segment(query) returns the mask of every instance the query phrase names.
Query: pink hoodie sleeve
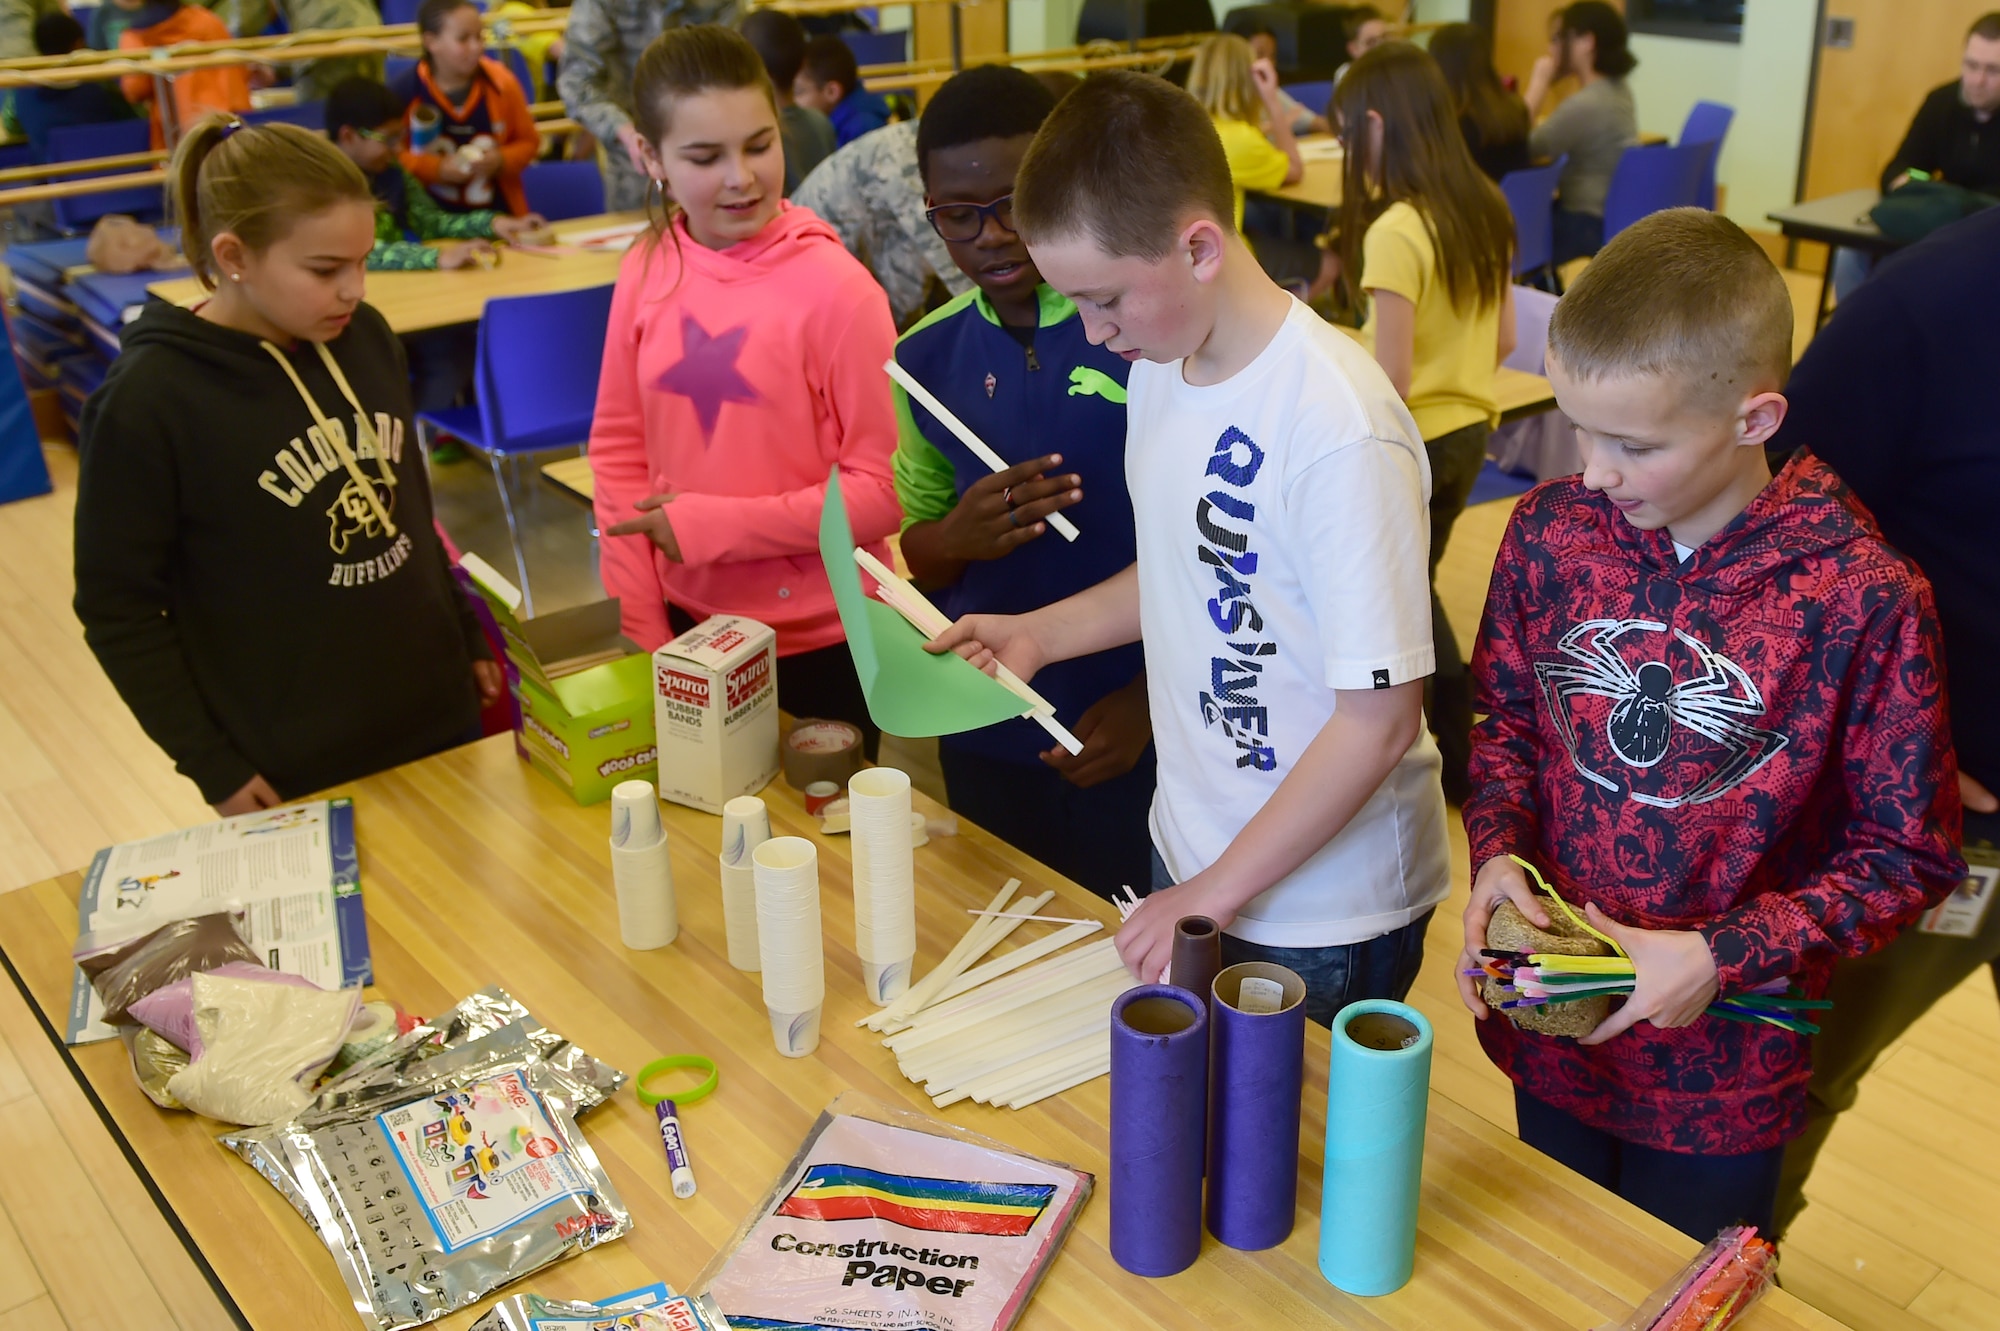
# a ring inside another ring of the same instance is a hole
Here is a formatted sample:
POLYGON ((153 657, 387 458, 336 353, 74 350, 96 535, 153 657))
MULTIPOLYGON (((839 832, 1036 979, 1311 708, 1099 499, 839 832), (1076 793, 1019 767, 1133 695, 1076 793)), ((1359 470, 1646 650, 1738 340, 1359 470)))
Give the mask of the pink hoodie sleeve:
MULTIPOLYGON (((636 515, 635 503, 651 491, 637 370, 639 332, 635 310, 645 290, 644 241, 635 246, 623 267, 614 292, 588 452, 594 480, 594 507, 600 531, 636 515)), ((600 575, 607 593, 621 599, 621 627, 626 636, 649 652, 670 639, 663 590, 657 572, 655 546, 645 535, 605 536, 600 541, 600 575)))
MULTIPOLYGON (((881 366, 892 355, 896 336, 883 290, 871 280, 827 293, 825 307, 837 313, 838 325, 828 328, 826 382, 821 385, 837 438, 843 493, 856 542, 872 546, 900 528, 901 510, 895 493, 892 460, 899 439, 890 386, 881 366)), ((818 553, 819 521, 826 488, 824 480, 797 490, 758 496, 682 495, 667 510, 685 562, 691 565, 818 553)))

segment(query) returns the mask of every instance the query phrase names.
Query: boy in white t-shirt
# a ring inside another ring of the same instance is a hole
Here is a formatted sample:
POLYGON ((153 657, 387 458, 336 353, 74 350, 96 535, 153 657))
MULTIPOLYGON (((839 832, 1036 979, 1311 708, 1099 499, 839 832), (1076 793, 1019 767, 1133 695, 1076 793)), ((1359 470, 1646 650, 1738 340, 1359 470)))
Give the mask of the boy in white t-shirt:
POLYGON ((1417 428, 1386 376, 1364 351, 1270 281, 1235 231, 1230 175, 1212 123, 1189 95, 1156 77, 1114 72, 1087 79, 1046 121, 1020 166, 1013 203, 1017 226, 1045 279, 1076 303, 1090 337, 1134 362, 1128 392, 1127 478, 1137 519, 1138 563, 1093 588, 1024 616, 967 616, 936 641, 985 667, 996 657, 1026 678, 1048 663, 1143 639, 1160 776, 1152 811, 1154 889, 1117 935, 1120 952, 1135 975, 1150 981, 1166 969, 1177 920, 1204 914, 1224 925, 1224 963, 1269 959, 1297 970, 1308 984, 1308 1016, 1324 1024, 1348 1001, 1407 994, 1421 959, 1424 930, 1450 882, 1439 756, 1422 723, 1422 683, 1434 668, 1427 572, 1429 468, 1417 428))

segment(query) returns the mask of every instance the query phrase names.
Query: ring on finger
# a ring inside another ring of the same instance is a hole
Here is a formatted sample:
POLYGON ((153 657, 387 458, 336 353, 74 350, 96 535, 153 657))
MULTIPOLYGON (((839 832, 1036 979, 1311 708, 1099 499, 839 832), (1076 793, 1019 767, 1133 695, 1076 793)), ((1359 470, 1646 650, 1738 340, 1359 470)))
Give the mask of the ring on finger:
POLYGON ((1017 528, 1020 526, 1018 519, 1018 511, 1011 508, 1009 510, 1009 521, 1010 527, 1017 528))
POLYGON ((1012 486, 1004 487, 1002 497, 1004 502, 1011 510, 1013 506, 1011 499, 1012 486))

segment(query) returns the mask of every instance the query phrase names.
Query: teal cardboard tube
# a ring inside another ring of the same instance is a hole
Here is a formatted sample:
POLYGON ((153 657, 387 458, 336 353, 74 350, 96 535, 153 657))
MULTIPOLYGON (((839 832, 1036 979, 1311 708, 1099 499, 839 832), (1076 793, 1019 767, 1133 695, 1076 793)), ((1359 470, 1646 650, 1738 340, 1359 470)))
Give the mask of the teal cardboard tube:
POLYGON ((1358 1296, 1380 1296, 1403 1287, 1413 1270, 1433 1037, 1429 1023, 1417 1009, 1389 1000, 1366 1000, 1349 1005, 1336 1016, 1332 1028, 1319 1264, 1323 1276, 1341 1291, 1358 1296))

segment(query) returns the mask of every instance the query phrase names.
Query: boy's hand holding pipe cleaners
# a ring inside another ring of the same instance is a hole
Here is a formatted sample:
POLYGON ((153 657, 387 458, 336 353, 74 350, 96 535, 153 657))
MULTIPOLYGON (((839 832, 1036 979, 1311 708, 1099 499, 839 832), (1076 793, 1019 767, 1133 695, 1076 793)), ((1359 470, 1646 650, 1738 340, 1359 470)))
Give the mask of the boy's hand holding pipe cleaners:
POLYGON ((1589 1045, 1609 1040, 1643 1019, 1660 1028, 1684 1027, 1705 1014, 1727 1020, 1768 1024, 1799 1034, 1816 1034, 1818 1029, 1804 1014, 1832 1006, 1828 1001, 1807 999, 1791 992, 1788 979, 1774 980, 1737 995, 1718 996, 1715 966, 1704 939, 1694 931, 1645 930, 1618 925, 1590 903, 1580 918, 1527 860, 1510 855, 1568 920, 1611 947, 1615 956, 1589 957, 1480 950, 1481 965, 1464 969, 1467 978, 1493 977, 1512 994, 1499 1005, 1504 1009, 1573 1001, 1599 994, 1626 995, 1626 1003, 1578 1043, 1589 1045))

